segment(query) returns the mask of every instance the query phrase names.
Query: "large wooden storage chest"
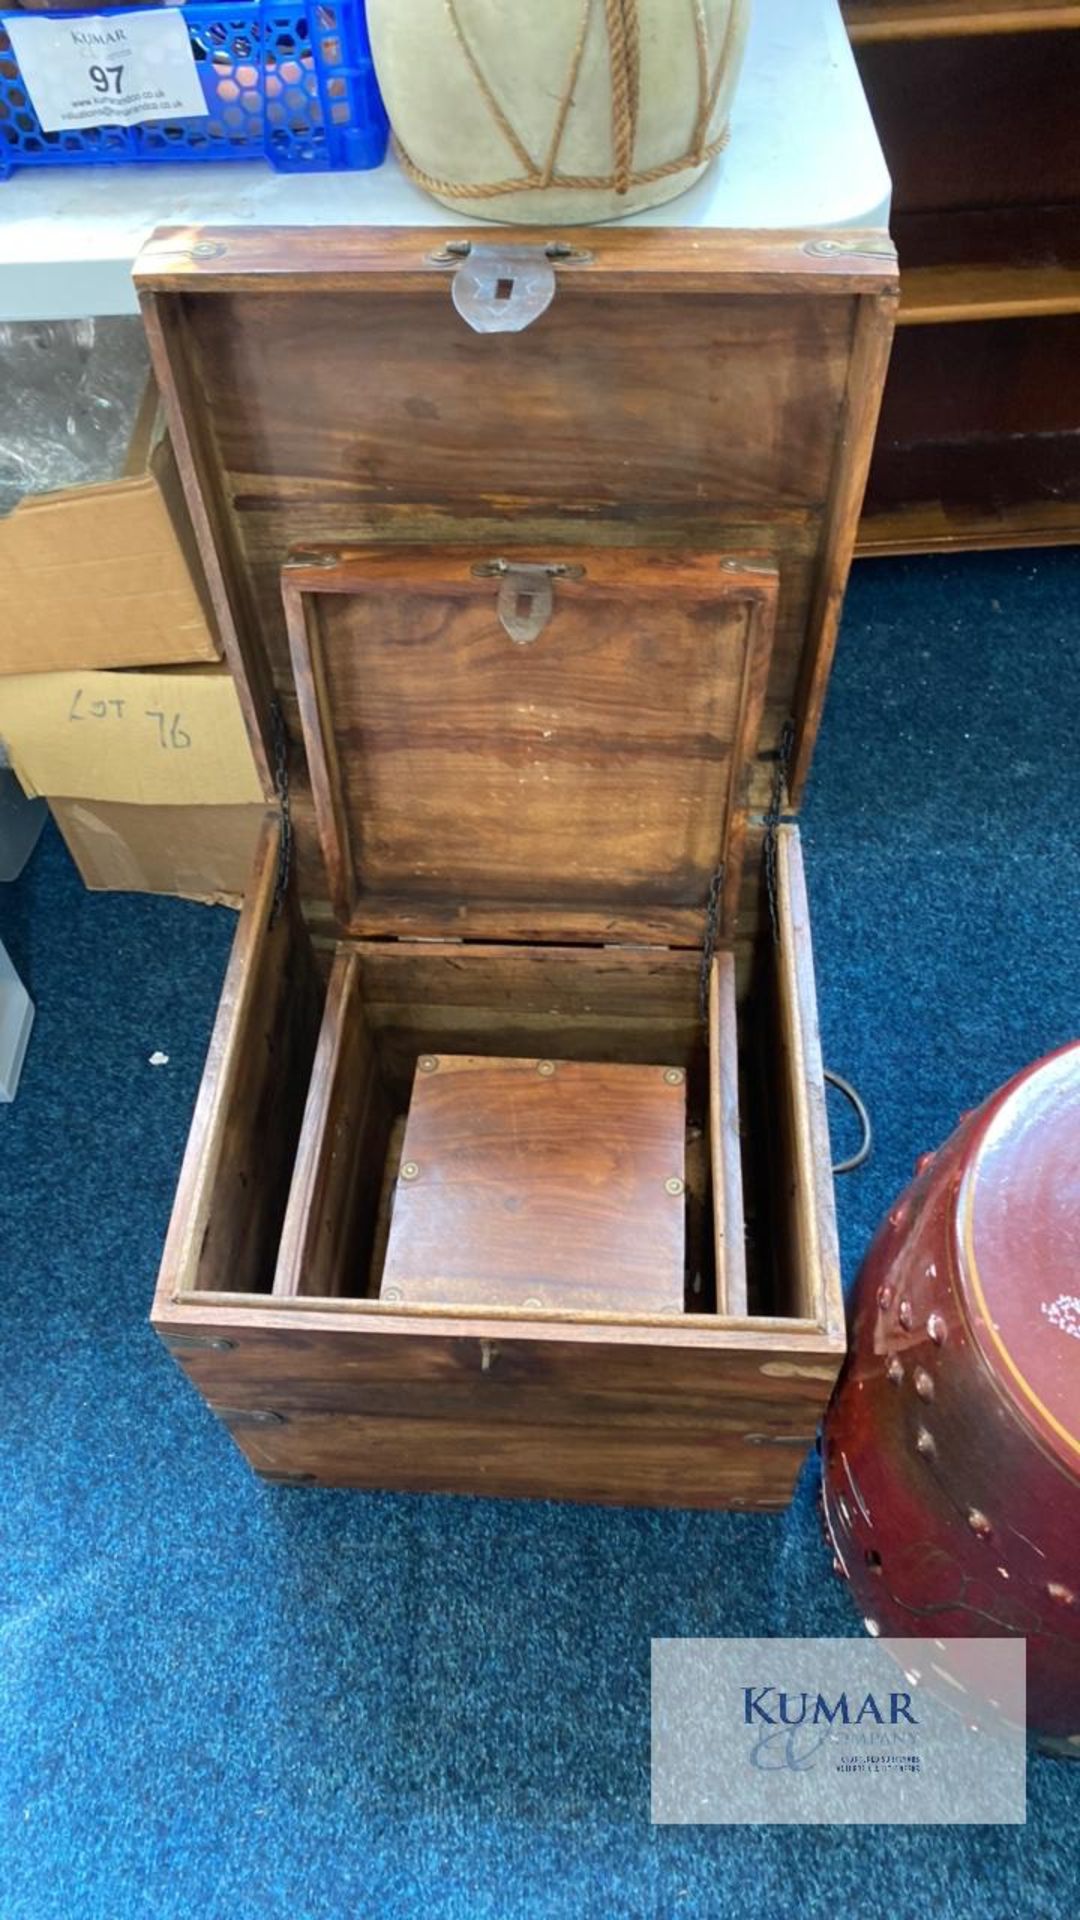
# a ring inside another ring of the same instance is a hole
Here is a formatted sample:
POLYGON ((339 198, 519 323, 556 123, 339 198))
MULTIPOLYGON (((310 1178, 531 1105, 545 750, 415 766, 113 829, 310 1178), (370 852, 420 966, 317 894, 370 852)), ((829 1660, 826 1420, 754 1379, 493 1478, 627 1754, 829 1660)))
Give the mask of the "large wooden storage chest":
POLYGON ((229 965, 154 1301, 154 1326, 262 1475, 278 1481, 693 1506, 784 1504, 845 1348, 829 1146, 797 808, 820 717, 888 352, 897 287, 886 236, 594 230, 543 243, 533 232, 324 231, 162 231, 136 266, 144 317, 219 621, 268 795, 267 827, 229 965), (612 1179, 612 1303, 587 1285, 545 1292, 500 1213, 514 1285, 451 1283, 433 1247, 428 1168, 458 1179, 469 1103, 495 1099, 530 1117, 517 1164, 563 1182, 567 1133, 581 1125, 590 1206, 569 1199, 559 1272, 573 1283, 573 1230, 603 1244, 602 1183, 612 1179), (680 1227, 660 1215, 649 1127, 673 1145, 672 1099, 685 1104, 685 1156, 664 1185, 680 1227), (628 1101, 641 1122, 632 1179, 605 1131, 628 1101), (635 1257, 636 1209, 662 1251, 666 1278, 635 1257))

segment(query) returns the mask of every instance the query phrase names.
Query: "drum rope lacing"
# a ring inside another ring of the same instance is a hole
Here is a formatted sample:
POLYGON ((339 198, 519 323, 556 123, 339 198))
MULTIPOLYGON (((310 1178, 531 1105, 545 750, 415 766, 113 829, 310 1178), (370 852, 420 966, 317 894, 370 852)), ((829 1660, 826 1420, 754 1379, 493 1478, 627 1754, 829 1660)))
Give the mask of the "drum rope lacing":
POLYGON ((557 173, 558 158, 597 0, 584 0, 579 27, 545 160, 539 165, 528 152, 485 74, 460 17, 458 0, 443 0, 454 35, 493 120, 523 169, 521 176, 485 183, 438 178, 419 168, 396 135, 395 146, 404 171, 417 184, 433 195, 466 200, 556 187, 576 191, 613 191, 623 196, 631 186, 646 185, 708 162, 727 145, 730 131, 727 126, 710 138, 709 131, 726 71, 737 14, 736 0, 731 0, 719 56, 711 73, 705 0, 689 0, 694 23, 698 70, 698 111, 689 152, 647 169, 633 169, 640 100, 640 31, 639 0, 602 0, 609 44, 612 119, 613 169, 609 175, 572 175, 557 173))

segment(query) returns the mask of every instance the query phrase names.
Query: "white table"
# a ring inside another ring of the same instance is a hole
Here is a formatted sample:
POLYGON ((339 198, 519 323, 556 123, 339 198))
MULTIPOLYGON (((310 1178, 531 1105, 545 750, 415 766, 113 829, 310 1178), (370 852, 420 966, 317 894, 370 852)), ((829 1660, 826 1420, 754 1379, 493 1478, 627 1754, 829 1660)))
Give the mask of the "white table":
MULTIPOLYGON (((265 163, 172 167, 24 170, 0 185, 0 320, 72 318, 135 311, 130 266, 145 237, 159 224, 274 225, 455 225, 461 220, 414 188, 392 159, 374 172, 291 176, 277 174, 265 163)), ((839 13, 838 0, 756 0, 747 56, 734 106, 730 147, 691 191, 675 202, 632 217, 630 224, 739 229, 886 226, 890 194, 889 179, 839 13)))

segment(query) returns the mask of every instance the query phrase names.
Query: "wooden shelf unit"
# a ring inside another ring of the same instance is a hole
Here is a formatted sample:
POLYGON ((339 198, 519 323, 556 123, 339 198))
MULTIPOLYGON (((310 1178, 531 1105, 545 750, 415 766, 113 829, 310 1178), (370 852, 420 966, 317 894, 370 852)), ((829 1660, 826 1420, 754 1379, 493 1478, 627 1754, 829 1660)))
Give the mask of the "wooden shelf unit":
POLYGON ((1080 382, 1073 368, 1080 360, 1080 144, 1075 135, 1075 105, 1080 89, 1080 0, 1055 5, 979 0, 849 0, 844 11, 869 100, 894 178, 893 232, 902 266, 899 322, 859 539, 861 554, 1069 542, 1080 539, 1080 382))

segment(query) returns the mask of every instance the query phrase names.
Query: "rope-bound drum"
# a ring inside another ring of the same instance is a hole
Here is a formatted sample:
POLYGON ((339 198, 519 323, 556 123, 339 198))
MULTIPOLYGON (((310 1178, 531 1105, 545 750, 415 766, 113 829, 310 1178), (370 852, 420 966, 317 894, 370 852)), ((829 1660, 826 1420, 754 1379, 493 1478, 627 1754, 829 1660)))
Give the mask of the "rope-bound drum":
POLYGON ((594 222, 668 201, 692 185, 727 142, 729 114, 745 45, 751 0, 368 0, 368 22, 377 71, 403 167, 413 180, 440 201, 471 216, 507 222, 594 222))

